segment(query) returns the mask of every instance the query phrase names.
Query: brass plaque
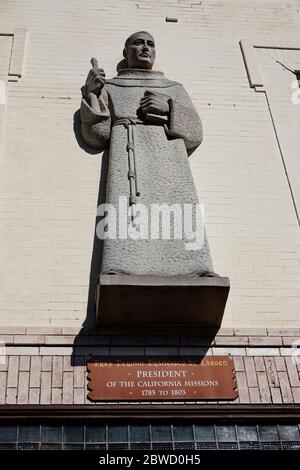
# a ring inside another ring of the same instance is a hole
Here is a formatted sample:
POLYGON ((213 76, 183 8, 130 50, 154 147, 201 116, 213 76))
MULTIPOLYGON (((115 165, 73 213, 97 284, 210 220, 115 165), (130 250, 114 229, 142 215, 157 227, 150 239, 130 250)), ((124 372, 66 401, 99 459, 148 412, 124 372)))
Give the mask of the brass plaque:
POLYGON ((211 399, 218 400, 234 400, 238 395, 233 359, 227 356, 208 356, 197 360, 148 360, 143 361, 133 360, 119 360, 114 362, 98 360, 91 361, 87 363, 88 377, 88 398, 93 401, 130 400, 145 400, 149 401, 156 400, 207 400, 211 399))

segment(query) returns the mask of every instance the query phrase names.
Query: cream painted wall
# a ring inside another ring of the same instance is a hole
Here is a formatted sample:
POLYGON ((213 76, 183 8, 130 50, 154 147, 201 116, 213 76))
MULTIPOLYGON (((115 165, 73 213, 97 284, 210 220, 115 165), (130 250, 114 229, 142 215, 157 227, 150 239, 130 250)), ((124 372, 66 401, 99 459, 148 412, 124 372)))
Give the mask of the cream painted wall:
MULTIPOLYGON (((283 1, 205 0, 201 1, 133 0, 91 0, 87 2, 76 0, 0 0, 0 29, 9 31, 22 26, 29 30, 25 54, 24 76, 16 83, 8 83, 8 102, 0 163, 0 253, 1 265, 0 324, 5 325, 49 325, 80 326, 86 317, 90 269, 101 163, 101 156, 88 153, 78 145, 73 130, 73 117, 80 104, 80 89, 90 66, 89 59, 95 55, 109 77, 115 75, 115 66, 120 59, 125 38, 135 30, 148 29, 157 39, 158 58, 157 67, 165 72, 168 78, 182 82, 188 90, 203 120, 205 136, 203 144, 191 158, 191 166, 201 202, 205 204, 206 224, 216 272, 230 277, 232 286, 223 326, 299 326, 300 294, 300 246, 299 227, 265 95, 250 88, 239 44, 241 38, 257 38, 264 42, 284 39, 299 42, 300 18, 300 2, 296 0, 283 1), (178 23, 165 23, 165 16, 178 16, 178 23)), ((292 126, 299 135, 299 121, 292 126)))

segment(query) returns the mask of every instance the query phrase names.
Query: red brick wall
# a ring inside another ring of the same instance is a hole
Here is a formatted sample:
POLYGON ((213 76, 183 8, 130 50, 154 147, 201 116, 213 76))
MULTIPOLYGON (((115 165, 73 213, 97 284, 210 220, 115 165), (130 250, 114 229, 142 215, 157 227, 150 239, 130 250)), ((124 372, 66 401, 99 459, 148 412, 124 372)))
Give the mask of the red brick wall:
POLYGON ((103 355, 107 357, 128 356, 163 357, 167 356, 184 357, 207 354, 211 355, 230 354, 234 359, 239 395, 233 403, 260 403, 287 404, 300 403, 300 365, 294 361, 291 345, 294 341, 300 339, 300 329, 221 329, 215 337, 207 330, 191 328, 167 328, 127 329, 107 328, 81 335, 78 329, 62 328, 42 328, 2 327, 0 331, 0 340, 4 342, 6 347, 6 356, 0 365, 0 404, 79 404, 90 403, 87 397, 86 362, 91 355, 103 355))

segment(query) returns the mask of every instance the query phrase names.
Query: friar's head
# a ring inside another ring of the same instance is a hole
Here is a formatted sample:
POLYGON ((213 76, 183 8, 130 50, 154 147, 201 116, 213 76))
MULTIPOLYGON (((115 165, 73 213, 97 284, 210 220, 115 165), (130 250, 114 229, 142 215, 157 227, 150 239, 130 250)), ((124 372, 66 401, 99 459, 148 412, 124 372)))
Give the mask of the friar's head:
POLYGON ((129 36, 126 41, 123 53, 124 58, 127 60, 129 68, 146 69, 151 70, 153 66, 155 59, 156 54, 155 47, 155 41, 152 35, 145 31, 139 31, 129 36))

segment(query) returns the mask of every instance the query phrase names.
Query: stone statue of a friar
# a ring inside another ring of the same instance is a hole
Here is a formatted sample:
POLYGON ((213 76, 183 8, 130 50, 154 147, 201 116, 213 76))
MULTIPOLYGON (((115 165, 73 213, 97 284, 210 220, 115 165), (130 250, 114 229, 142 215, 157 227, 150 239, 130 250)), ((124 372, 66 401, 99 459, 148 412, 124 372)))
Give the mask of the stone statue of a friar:
MULTIPOLYGON (((120 197, 127 202, 130 215, 137 220, 141 204, 150 214, 154 206, 172 209, 168 214, 172 221, 183 225, 185 208, 191 208, 191 224, 195 227, 198 199, 189 164, 188 157, 202 142, 202 126, 199 116, 183 86, 166 78, 162 72, 153 70, 156 53, 154 37, 147 32, 141 31, 127 37, 123 53, 126 67, 121 69, 115 78, 107 80, 103 69, 99 68, 96 60, 92 59, 92 67, 82 90, 83 96, 81 106, 81 133, 86 143, 96 149, 109 151, 109 160, 106 193, 106 203, 116 208, 120 207, 120 197), (173 208, 182 208, 182 217, 179 223, 173 213, 173 208)), ((183 227, 181 236, 175 235, 176 227, 170 237, 150 233, 148 237, 117 237, 104 237, 102 258, 99 262, 99 282, 97 299, 98 323, 147 323, 151 321, 180 322, 180 308, 189 308, 191 315, 182 310, 182 320, 211 325, 221 321, 229 288, 228 279, 214 275, 205 229, 201 226, 202 236, 200 245, 193 249, 189 248, 183 227), (210 302, 217 303, 221 296, 218 320, 212 320, 214 313, 207 320, 210 302), (201 317, 201 310, 205 311, 201 317)))

